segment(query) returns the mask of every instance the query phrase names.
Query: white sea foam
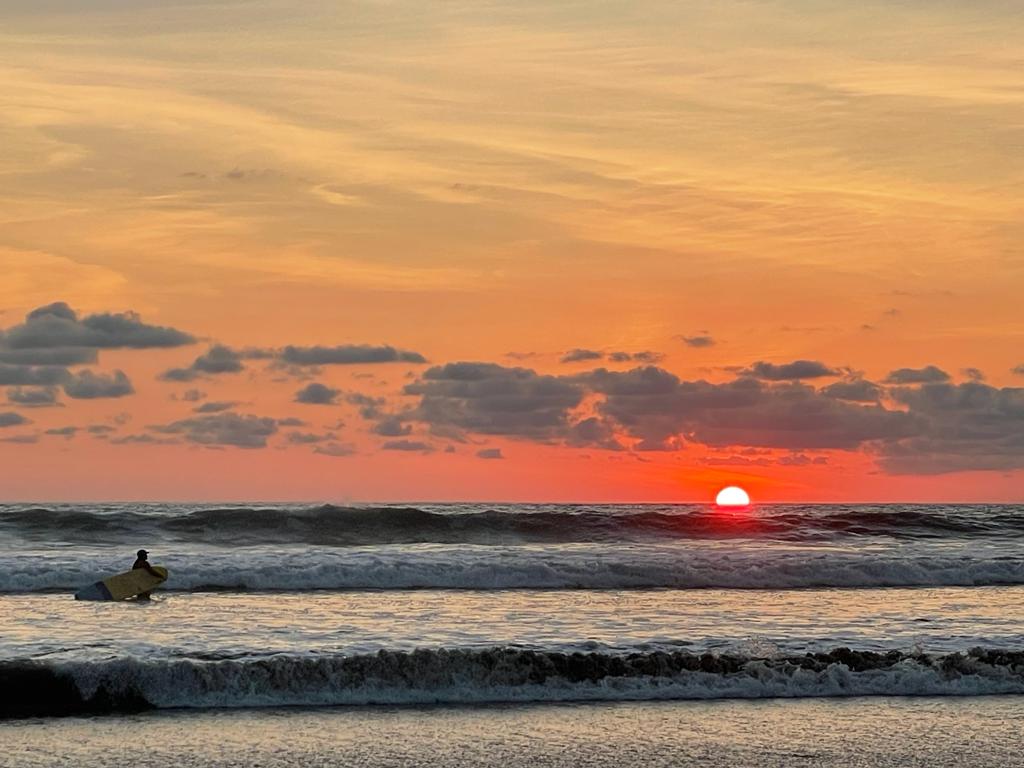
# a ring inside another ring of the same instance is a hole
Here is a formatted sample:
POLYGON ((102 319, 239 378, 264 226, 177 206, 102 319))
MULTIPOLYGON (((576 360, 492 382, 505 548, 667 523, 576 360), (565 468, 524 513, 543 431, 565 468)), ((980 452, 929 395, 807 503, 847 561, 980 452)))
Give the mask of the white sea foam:
MULTIPOLYGON (((166 590, 272 590, 515 589, 588 589, 697 588, 784 589, 816 587, 969 586, 1024 584, 1024 555, 1007 555, 977 547, 952 551, 906 547, 897 551, 824 548, 733 546, 696 547, 625 544, 621 545, 493 546, 426 545, 336 549, 290 548, 197 549, 157 556, 154 561, 170 568, 166 590)), ((0 592, 72 590, 125 569, 127 562, 106 552, 79 548, 65 553, 0 553, 0 592)))
MULTIPOLYGON (((34 682, 39 692, 66 697, 64 702, 40 695, 35 706, 84 711, 106 711, 142 707, 223 707, 549 701, 698 699, 891 695, 942 695, 965 696, 1024 693, 1024 665, 1020 654, 978 650, 944 656, 858 653, 842 649, 814 655, 769 659, 675 653, 612 655, 597 653, 567 654, 498 648, 483 650, 422 650, 409 653, 383 652, 367 656, 283 656, 244 660, 119 660, 48 665, 26 664, 0 670, 7 683, 34 682)), ((19 705, 6 702, 10 714, 19 705)))

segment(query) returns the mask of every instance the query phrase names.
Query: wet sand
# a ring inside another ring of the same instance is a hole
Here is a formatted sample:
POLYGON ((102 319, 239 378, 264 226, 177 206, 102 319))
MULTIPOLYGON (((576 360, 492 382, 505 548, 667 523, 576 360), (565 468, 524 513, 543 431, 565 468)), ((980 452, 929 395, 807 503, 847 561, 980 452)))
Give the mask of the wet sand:
POLYGON ((704 768, 816 766, 924 767, 1013 765, 1020 760, 1020 723, 1024 717, 1024 697, 864 698, 843 699, 480 706, 470 707, 395 707, 152 712, 138 715, 0 722, 0 767, 39 768, 46 766, 156 766, 180 768, 281 768, 323 766, 485 766, 526 768, 700 765, 704 768))

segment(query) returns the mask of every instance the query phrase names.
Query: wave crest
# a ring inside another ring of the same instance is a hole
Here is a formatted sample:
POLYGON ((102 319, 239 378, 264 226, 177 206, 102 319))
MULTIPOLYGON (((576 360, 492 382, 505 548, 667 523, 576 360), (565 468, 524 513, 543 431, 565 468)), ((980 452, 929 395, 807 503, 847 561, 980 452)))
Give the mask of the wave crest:
MULTIPOLYGON (((976 551, 972 554, 908 554, 792 548, 777 551, 753 547, 720 547, 704 549, 670 545, 575 545, 512 547, 430 546, 308 550, 272 548, 210 551, 156 558, 155 563, 169 568, 171 576, 162 589, 175 591, 232 590, 275 591, 445 589, 704 589, 708 588, 747 589, 858 588, 929 586, 984 586, 1024 584, 1024 557, 976 551)), ((77 553, 0 555, 0 592, 72 591, 124 569, 128 563, 112 559, 109 553, 77 553)))
POLYGON ((908 539, 991 536, 1018 538, 1024 536, 1024 511, 1019 507, 889 505, 869 506, 767 506, 750 513, 735 514, 699 506, 641 507, 486 507, 458 505, 428 509, 404 506, 358 507, 327 505, 304 507, 183 507, 128 505, 103 508, 65 507, 0 507, 0 530, 27 540, 51 540, 57 534, 69 542, 123 541, 147 538, 215 544, 315 544, 325 546, 370 546, 379 544, 462 543, 493 544, 519 542, 556 543, 675 539, 765 538, 787 541, 816 541, 842 537, 888 537, 908 539))
POLYGON ((358 705, 379 704, 800 697, 825 697, 875 695, 975 695, 1024 693, 1024 652, 979 649, 944 655, 863 652, 840 648, 828 652, 770 658, 678 652, 656 652, 619 655, 604 653, 564 653, 506 648, 478 650, 446 649, 405 652, 384 651, 362 656, 279 656, 257 659, 226 659, 118 660, 68 663, 0 662, 0 718, 136 711, 149 708, 358 705))

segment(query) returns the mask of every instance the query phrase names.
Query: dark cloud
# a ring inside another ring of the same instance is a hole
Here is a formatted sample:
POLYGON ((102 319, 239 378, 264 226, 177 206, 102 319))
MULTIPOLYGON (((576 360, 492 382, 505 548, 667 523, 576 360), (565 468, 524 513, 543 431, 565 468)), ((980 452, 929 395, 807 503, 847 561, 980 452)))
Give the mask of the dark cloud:
POLYGON ((30 420, 18 413, 14 412, 0 412, 0 428, 3 428, 22 425, 30 423, 30 420))
POLYGON ((714 384, 704 381, 681 381, 671 373, 655 367, 645 367, 626 372, 612 372, 602 369, 587 375, 586 381, 593 390, 605 396, 597 406, 599 416, 609 420, 616 430, 641 441, 637 449, 674 450, 680 446, 679 437, 715 447, 752 446, 792 449, 854 449, 869 441, 899 438, 916 433, 915 419, 906 413, 850 403, 825 396, 811 386, 794 382, 767 384, 754 379, 742 378, 721 384, 714 384))
POLYGON ((963 369, 962 370, 962 374, 969 379, 976 381, 984 381, 986 377, 983 371, 975 367, 968 367, 963 369))
POLYGON ((298 391, 294 398, 295 402, 306 404, 323 405, 332 405, 336 403, 338 397, 342 392, 338 389, 331 388, 321 383, 313 382, 298 391))
POLYGON ((354 392, 345 394, 345 402, 359 407, 360 414, 364 419, 371 420, 376 419, 380 417, 380 409, 386 402, 385 398, 368 396, 362 393, 354 392))
POLYGON ((59 384, 68 378, 69 372, 66 368, 54 366, 33 366, 0 364, 0 385, 49 386, 59 384))
POLYGON ((188 402, 197 402, 202 400, 206 397, 206 393, 198 389, 188 389, 182 393, 181 400, 188 402))
POLYGON ((10 403, 22 407, 49 407, 61 405, 57 400, 57 387, 49 386, 47 387, 34 387, 30 388, 18 387, 7 389, 7 396, 10 403))
POLYGON ((776 463, 783 466, 798 466, 821 465, 827 465, 828 461, 827 457, 823 456, 812 457, 802 453, 785 455, 779 458, 776 463))
POLYGON ((116 428, 106 425, 99 424, 101 425, 91 425, 86 428, 86 431, 90 434, 100 437, 106 436, 116 431, 116 428))
POLYGON ((579 446, 592 446, 606 450, 619 451, 625 450, 624 446, 615 438, 613 430, 608 422, 595 417, 588 417, 574 424, 570 427, 566 442, 570 445, 579 446))
POLYGON ((426 359, 419 353, 401 350, 387 345, 380 346, 362 345, 342 345, 330 347, 320 346, 305 347, 289 345, 281 349, 278 356, 280 361, 286 364, 302 366, 321 365, 344 365, 400 362, 411 363, 427 363, 426 359))
POLYGON ((110 439, 110 444, 121 445, 139 444, 148 445, 170 445, 179 444, 180 440, 173 438, 159 438, 149 434, 135 434, 110 439))
POLYGON ((901 387, 890 391, 891 397, 924 423, 924 429, 919 434, 907 439, 883 444, 879 450, 881 467, 890 473, 903 474, 939 474, 949 472, 973 470, 1002 470, 1024 468, 1024 388, 996 388, 980 382, 967 382, 957 385, 946 383, 931 383, 916 387, 901 387))
POLYGON ((770 456, 771 451, 766 451, 761 454, 751 454, 746 450, 726 456, 712 456, 700 459, 700 463, 710 466, 757 467, 765 467, 778 465, 785 466, 799 466, 824 465, 828 463, 827 457, 822 456, 812 457, 802 453, 790 453, 777 458, 770 456))
POLYGON ((560 359, 560 363, 573 363, 591 361, 603 359, 604 355, 602 352, 594 350, 581 348, 575 348, 565 353, 560 359))
POLYGON ((279 422, 275 419, 227 412, 184 419, 165 425, 157 425, 149 427, 151 431, 161 434, 181 435, 188 442, 208 446, 230 446, 249 449, 264 448, 268 437, 277 433, 279 422))
POLYGON ((884 381, 889 384, 896 384, 900 385, 934 383, 946 382, 950 380, 949 374, 933 365, 929 365, 921 369, 903 368, 891 371, 884 381))
POLYGON ((190 368, 172 368, 166 370, 158 376, 159 380, 174 382, 186 382, 191 381, 200 376, 190 368))
POLYGON ((420 396, 420 402, 411 416, 450 433, 457 433, 463 430, 482 434, 509 435, 542 439, 564 437, 569 425, 568 411, 580 404, 584 394, 583 386, 570 379, 538 374, 531 369, 506 367, 491 363, 459 362, 427 369, 420 379, 404 388, 406 394, 420 396))
POLYGON ((74 437, 79 430, 79 427, 73 426, 66 426, 66 427, 46 429, 45 434, 54 436, 58 436, 70 439, 74 437))
POLYGON ((561 357, 560 362, 565 363, 571 363, 595 361, 607 358, 610 362, 621 363, 656 363, 665 357, 660 353, 648 350, 636 352, 618 351, 606 353, 594 350, 577 348, 569 351, 561 357))
POLYGON ((1011 373, 1019 375, 1024 375, 1024 364, 1020 364, 1011 369, 1011 373))
POLYGON ((335 457, 347 457, 355 454, 355 449, 353 446, 336 442, 330 442, 323 445, 316 446, 313 450, 314 453, 324 455, 335 457))
POLYGON ((335 435, 331 433, 322 434, 308 433, 294 431, 287 434, 287 440, 289 443, 302 445, 317 444, 336 439, 335 435))
POLYGON ((756 378, 769 381, 787 381, 837 376, 839 372, 818 361, 798 360, 785 364, 775 364, 763 361, 756 362, 741 373, 756 378))
POLYGON ((686 336, 679 336, 678 338, 686 345, 693 348, 705 348, 715 345, 716 341, 709 335, 705 335, 686 336))
POLYGON ((612 362, 623 363, 627 363, 631 362, 638 363, 650 364, 658 362, 665 356, 660 353, 651 351, 629 352, 618 351, 609 353, 607 357, 612 362))
POLYGON ((770 466, 774 463, 769 459, 761 457, 755 458, 749 458, 737 455, 731 455, 727 456, 712 456, 701 459, 699 462, 707 466, 722 467, 761 467, 770 466))
POLYGON ((388 437, 398 437, 408 435, 412 430, 411 426, 405 424, 396 416, 386 416, 379 421, 372 427, 371 431, 378 435, 388 437))
POLYGON ((487 448, 476 451, 476 455, 478 458, 491 460, 498 459, 503 459, 505 458, 500 448, 487 448))
POLYGON ((229 410, 239 404, 235 401, 211 401, 202 404, 194 408, 193 412, 201 414, 217 413, 229 410))
POLYGON ((187 368, 172 368, 161 374, 160 378, 167 381, 186 382, 202 377, 228 373, 236 373, 244 370, 244 353, 223 345, 213 345, 206 352, 199 356, 187 368))
POLYGON ((72 347, 67 348, 11 349, 5 349, 2 345, 3 341, 0 337, 0 363, 19 365, 67 366, 96 363, 98 356, 98 351, 92 348, 72 347))
POLYGON ((307 378, 324 365, 347 365, 401 362, 410 363, 426 363, 425 358, 418 353, 397 349, 387 345, 377 346, 365 345, 303 346, 291 345, 278 349, 255 348, 235 349, 217 343, 186 367, 172 368, 161 374, 160 378, 167 381, 186 382, 209 376, 239 372, 245 369, 244 360, 272 360, 272 368, 292 377, 307 378))
POLYGON ((3 338, 3 346, 12 350, 55 348, 89 348, 96 349, 129 348, 138 349, 175 347, 194 343, 194 337, 177 329, 147 324, 135 312, 91 314, 80 319, 75 311, 63 302, 57 302, 32 311, 27 315, 24 323, 8 328, 3 338))
MULTIPOLYGON (((1024 468, 1024 389, 997 389, 976 381, 955 385, 948 382, 918 384, 920 378, 942 376, 926 369, 904 369, 894 377, 915 385, 887 387, 852 376, 819 388, 796 379, 766 380, 745 375, 728 382, 686 381, 654 365, 623 371, 600 369, 571 376, 546 376, 527 369, 469 362, 433 367, 404 391, 420 400, 397 421, 405 430, 411 421, 425 422, 434 434, 460 439, 464 434, 497 435, 579 447, 590 446, 619 451, 681 450, 688 443, 736 451, 735 456, 790 466, 822 465, 827 459, 812 452, 831 450, 867 450, 875 455, 886 472, 936 473, 962 470, 1024 468), (780 460, 758 453, 767 449, 791 452, 780 460), (588 413, 581 418, 577 413, 585 401, 588 413)), ((760 369, 761 375, 792 376, 820 372, 820 364, 794 370, 760 369)))
POLYGON ((286 179, 287 175, 278 170, 270 168, 243 169, 237 167, 223 174, 223 178, 233 181, 274 181, 286 179))
POLYGON ((390 451, 425 452, 430 452, 434 450, 432 446, 426 442, 413 440, 402 439, 386 441, 382 445, 382 449, 390 451))
POLYGON ((307 426, 307 422, 301 419, 294 417, 287 417, 276 421, 279 427, 302 427, 307 426))
POLYGON ((67 396, 76 399, 116 398, 133 394, 135 390, 124 371, 116 370, 111 374, 95 373, 90 370, 84 370, 68 377, 63 384, 64 391, 67 396))
POLYGON ((839 381, 822 388, 821 393, 827 397, 854 402, 867 403, 875 403, 880 400, 882 393, 882 388, 870 381, 863 379, 848 379, 850 380, 839 381))

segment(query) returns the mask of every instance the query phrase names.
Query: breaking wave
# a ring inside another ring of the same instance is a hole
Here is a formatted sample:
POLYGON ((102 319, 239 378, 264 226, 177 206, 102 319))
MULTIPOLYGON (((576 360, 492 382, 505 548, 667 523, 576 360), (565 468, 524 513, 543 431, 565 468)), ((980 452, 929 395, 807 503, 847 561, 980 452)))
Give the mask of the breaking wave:
POLYGON ((0 532, 26 540, 53 541, 55 537, 69 543, 136 541, 140 539, 234 545, 301 544, 341 547, 425 543, 472 543, 476 544, 598 542, 671 539, 715 539, 748 538, 790 541, 815 541, 854 537, 884 537, 907 539, 979 537, 1024 538, 1024 507, 1004 505, 827 505, 768 505, 738 513, 694 505, 664 506, 513 506, 451 505, 426 508, 412 507, 280 506, 226 507, 159 505, 111 505, 95 508, 84 506, 0 506, 0 532))
MULTIPOLYGON (((701 589, 710 588, 743 589, 858 588, 930 586, 987 586, 1024 584, 1024 555, 973 547, 969 550, 906 552, 902 549, 870 551, 791 547, 766 549, 755 545, 701 548, 692 546, 623 544, 495 547, 437 545, 351 549, 262 548, 220 549, 158 556, 153 562, 169 567, 170 577, 162 589, 174 591, 231 590, 273 591, 443 589, 701 589)), ((73 591, 126 568, 130 559, 113 560, 109 552, 76 552, 0 554, 0 592, 73 591)))
POLYGON ((480 650, 423 650, 354 656, 280 656, 240 659, 123 659, 87 662, 0 662, 0 717, 11 718, 136 711, 153 708, 203 708, 500 702, 699 699, 889 695, 949 695, 1024 694, 1024 652, 979 649, 945 655, 860 652, 842 648, 827 652, 769 658, 677 652, 657 652, 622 654, 552 652, 506 648, 480 650))

